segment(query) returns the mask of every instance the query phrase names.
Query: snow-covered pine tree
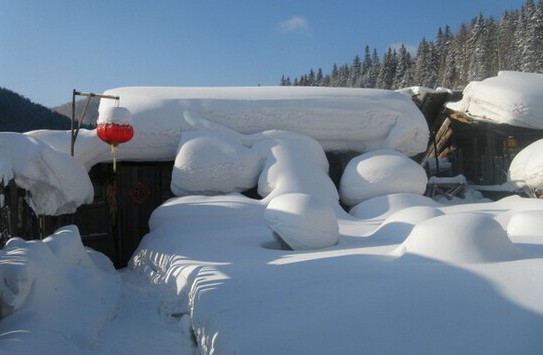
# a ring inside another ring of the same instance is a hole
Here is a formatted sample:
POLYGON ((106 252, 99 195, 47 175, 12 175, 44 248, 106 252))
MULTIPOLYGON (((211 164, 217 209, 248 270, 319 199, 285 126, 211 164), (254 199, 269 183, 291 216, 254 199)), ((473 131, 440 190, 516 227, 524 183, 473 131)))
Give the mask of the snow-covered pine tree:
POLYGON ((319 67, 317 71, 316 80, 316 86, 323 86, 324 84, 324 78, 322 68, 319 67))
POLYGON ((394 74, 394 78, 392 86, 392 89, 399 89, 407 87, 412 84, 411 69, 412 63, 410 54, 404 44, 402 44, 398 52, 396 70, 394 74))
POLYGON ((371 52, 369 46, 366 45, 364 51, 364 58, 362 62, 361 73, 361 77, 359 85, 359 87, 366 88, 372 87, 370 85, 370 74, 372 66, 372 61, 371 52))
POLYGON ((543 11, 541 3, 537 5, 533 0, 528 0, 522 9, 522 19, 524 20, 521 27, 522 33, 522 37, 518 38, 520 46, 521 44, 520 52, 522 56, 522 63, 521 70, 527 72, 537 72, 543 70, 543 60, 542 56, 543 44, 543 11))
POLYGON ((397 60, 397 55, 396 51, 389 47, 386 54, 384 55, 382 63, 377 79, 376 87, 384 89, 391 89, 393 84, 395 72, 396 72, 397 60))
POLYGON ((347 86, 352 87, 359 87, 361 79, 362 62, 359 56, 360 55, 356 55, 351 65, 349 76, 347 83, 347 86))
POLYGON ((419 45, 414 63, 414 68, 413 75, 414 85, 418 85, 432 88, 436 86, 438 63, 436 59, 433 43, 428 41, 424 37, 419 45))
POLYGON ((371 88, 375 88, 376 86, 378 74, 379 74, 381 65, 378 53, 376 49, 374 49, 372 55, 372 61, 371 66, 368 77, 368 87, 371 88))
POLYGON ((513 11, 511 12, 505 12, 499 24, 498 31, 497 49, 498 55, 498 70, 520 70, 519 64, 520 62, 520 57, 517 50, 517 45, 516 36, 517 32, 519 15, 518 11, 513 11))

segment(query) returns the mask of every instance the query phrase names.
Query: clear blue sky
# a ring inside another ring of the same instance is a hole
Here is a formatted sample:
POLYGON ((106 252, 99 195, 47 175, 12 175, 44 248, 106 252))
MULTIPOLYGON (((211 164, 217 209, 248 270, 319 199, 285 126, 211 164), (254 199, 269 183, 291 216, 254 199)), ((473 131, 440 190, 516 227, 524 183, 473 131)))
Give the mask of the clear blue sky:
POLYGON ((468 22, 480 13, 499 19, 505 10, 520 9, 526 0, 396 0, 125 0, 0 0, 0 85, 46 106, 53 106, 70 101, 72 89, 97 92, 120 86, 200 86, 277 85, 283 74, 292 78, 321 67, 327 74, 333 64, 350 63, 356 54, 362 54, 365 45, 376 48, 381 56, 388 47, 401 43, 416 47, 423 37, 434 40, 438 27, 448 25, 455 33, 462 22, 468 22))

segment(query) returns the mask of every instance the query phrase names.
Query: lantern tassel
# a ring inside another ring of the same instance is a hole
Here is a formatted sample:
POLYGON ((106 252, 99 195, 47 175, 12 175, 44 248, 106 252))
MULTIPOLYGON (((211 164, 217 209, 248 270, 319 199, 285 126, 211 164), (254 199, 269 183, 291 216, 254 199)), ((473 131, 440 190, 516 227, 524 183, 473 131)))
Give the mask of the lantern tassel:
POLYGON ((116 173, 116 155, 118 148, 118 144, 111 144, 111 151, 113 158, 113 172, 116 173))

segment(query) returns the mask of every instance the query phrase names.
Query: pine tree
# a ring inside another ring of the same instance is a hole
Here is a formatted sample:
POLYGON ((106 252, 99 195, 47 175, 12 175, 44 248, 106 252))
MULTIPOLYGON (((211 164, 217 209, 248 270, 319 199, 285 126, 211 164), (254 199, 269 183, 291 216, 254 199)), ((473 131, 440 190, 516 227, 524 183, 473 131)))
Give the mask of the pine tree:
POLYGON ((376 49, 374 49, 373 52, 371 62, 371 67, 369 71, 368 78, 367 87, 370 88, 375 88, 376 86, 377 80, 380 70, 381 65, 380 61, 379 56, 376 49))
POLYGON ((518 54, 516 36, 518 29, 519 11, 515 11, 513 12, 505 12, 500 22, 498 30, 498 39, 497 43, 498 59, 498 70, 520 70, 519 66, 520 58, 518 54))
POLYGON ((488 61, 490 54, 488 48, 488 34, 487 23, 481 13, 479 16, 473 20, 473 23, 468 40, 467 47, 468 45, 469 58, 468 81, 477 81, 482 80, 488 77, 490 73, 488 61))
POLYGON ((543 47, 542 43, 543 29, 543 12, 540 6, 536 6, 533 0, 528 0, 522 10, 524 22, 522 27, 523 31, 523 37, 518 40, 522 45, 521 50, 523 61, 521 68, 522 71, 531 72, 536 72, 543 69, 543 64, 542 53, 543 47))
POLYGON ((369 46, 365 46, 364 54, 364 58, 362 62, 361 73, 360 77, 360 82, 358 86, 364 88, 370 88, 371 84, 370 75, 372 67, 372 61, 371 52, 369 46))
POLYGON ((453 54, 456 65, 457 71, 456 80, 453 87, 460 87, 464 86, 468 83, 469 71, 469 61, 468 42, 469 34, 467 26, 464 22, 461 26, 456 38, 454 45, 454 50, 453 54))
POLYGON ((445 79, 445 75, 450 74, 450 70, 448 66, 451 62, 447 60, 449 55, 450 48, 454 39, 449 26, 446 26, 443 31, 440 26, 437 33, 436 40, 434 46, 435 51, 436 61, 438 65, 436 84, 442 86, 446 86, 444 85, 445 79))
POLYGON ((324 82, 324 78, 322 68, 319 67, 317 72, 316 81, 316 86, 323 86, 324 82))
POLYGON ((397 63, 393 81, 392 89, 399 89, 404 88, 412 84, 411 69, 411 56, 404 44, 402 44, 399 50, 398 55, 397 63))
POLYGON ((389 47, 387 52, 384 56, 377 79, 376 86, 377 88, 386 89, 391 89, 393 84, 395 74, 397 65, 397 54, 395 50, 394 51, 389 47))
POLYGON ((316 75, 313 69, 312 68, 307 76, 307 80, 305 86, 316 86, 316 75))
POLYGON ((356 55, 351 65, 349 76, 347 83, 347 86, 352 87, 358 87, 360 84, 361 79, 362 63, 360 57, 356 55))
POLYGON ((418 48, 414 64, 414 69, 413 76, 414 84, 431 88, 435 87, 437 76, 437 68, 438 66, 433 45, 432 43, 423 38, 418 48))

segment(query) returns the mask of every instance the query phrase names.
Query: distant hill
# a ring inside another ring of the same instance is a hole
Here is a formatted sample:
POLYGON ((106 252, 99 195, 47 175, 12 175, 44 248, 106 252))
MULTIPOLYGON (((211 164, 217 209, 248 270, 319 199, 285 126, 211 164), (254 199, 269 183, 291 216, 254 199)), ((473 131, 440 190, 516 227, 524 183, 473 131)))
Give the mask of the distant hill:
MULTIPOLYGON (((98 116, 98 108, 100 100, 97 98, 92 98, 90 102, 82 124, 91 127, 95 127, 98 116)), ((62 105, 51 108, 52 110, 65 116, 71 119, 72 111, 72 102, 69 102, 62 105)), ((76 119, 79 119, 84 109, 87 99, 77 100, 75 105, 76 119)))
POLYGON ((25 132, 40 129, 65 130, 70 129, 71 122, 69 118, 44 106, 34 103, 28 99, 6 88, 0 87, 0 131, 8 132, 25 132))

